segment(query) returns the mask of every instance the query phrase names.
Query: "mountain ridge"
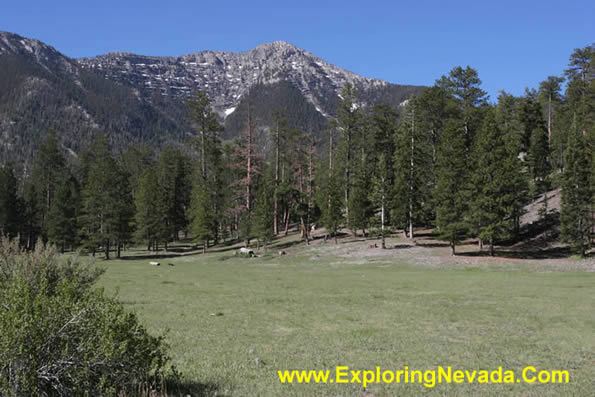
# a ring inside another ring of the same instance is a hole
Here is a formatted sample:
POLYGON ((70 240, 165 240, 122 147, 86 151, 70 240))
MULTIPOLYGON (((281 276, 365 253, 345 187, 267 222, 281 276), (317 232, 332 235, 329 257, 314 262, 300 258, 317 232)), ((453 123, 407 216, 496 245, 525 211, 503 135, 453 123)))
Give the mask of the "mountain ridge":
POLYGON ((282 41, 261 44, 250 50, 238 53, 210 50, 173 57, 159 57, 116 52, 89 58, 70 58, 44 42, 8 32, 0 32, 0 161, 24 162, 25 169, 50 128, 56 130, 61 145, 68 152, 79 152, 96 132, 105 132, 114 145, 125 147, 140 141, 159 147, 168 143, 182 143, 194 133, 186 101, 198 90, 205 90, 226 128, 225 140, 238 136, 245 124, 245 109, 250 106, 265 131, 270 123, 270 110, 283 110, 289 117, 287 128, 309 130, 319 136, 336 114, 340 90, 349 82, 358 90, 358 100, 362 106, 384 103, 397 107, 412 94, 418 93, 425 87, 397 85, 382 80, 363 77, 334 65, 292 44, 282 41))
POLYGON ((157 56, 143 55, 127 52, 114 52, 94 57, 80 58, 75 60, 85 68, 95 70, 109 78, 129 85, 144 91, 156 91, 165 96, 184 97, 199 89, 207 92, 217 113, 223 118, 227 117, 239 103, 242 97, 256 84, 273 84, 281 80, 289 80, 299 89, 323 116, 334 115, 334 110, 324 105, 323 97, 332 91, 337 96, 340 90, 347 82, 364 91, 374 88, 385 87, 392 84, 383 80, 364 77, 329 63, 323 59, 305 50, 284 41, 276 41, 259 45, 247 51, 233 52, 207 50, 178 56, 157 56))

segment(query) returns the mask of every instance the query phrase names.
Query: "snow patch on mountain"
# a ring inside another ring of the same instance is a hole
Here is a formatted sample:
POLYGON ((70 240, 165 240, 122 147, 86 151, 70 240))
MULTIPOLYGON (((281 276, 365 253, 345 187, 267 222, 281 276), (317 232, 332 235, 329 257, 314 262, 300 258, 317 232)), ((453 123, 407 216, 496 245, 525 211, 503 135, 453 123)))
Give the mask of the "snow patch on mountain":
POLYGON ((226 117, 227 117, 233 113, 236 109, 236 107, 231 107, 233 108, 229 108, 224 111, 225 118, 226 117))

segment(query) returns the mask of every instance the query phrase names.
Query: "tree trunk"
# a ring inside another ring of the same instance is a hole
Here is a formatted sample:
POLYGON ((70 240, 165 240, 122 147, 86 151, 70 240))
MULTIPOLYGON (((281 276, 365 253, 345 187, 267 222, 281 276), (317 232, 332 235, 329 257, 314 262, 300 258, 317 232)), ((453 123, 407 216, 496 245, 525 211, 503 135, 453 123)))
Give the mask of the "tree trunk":
POLYGON ((451 255, 454 256, 456 255, 455 241, 451 241, 451 255))
POLYGON ((117 258, 120 259, 121 257, 121 244, 118 240, 117 245, 117 258))
POLYGON ((490 256, 494 256, 494 241, 492 236, 490 239, 490 256))
POLYGON ((274 203, 274 235, 277 236, 279 231, 278 230, 278 225, 279 221, 278 216, 278 198, 279 176, 279 154, 280 138, 279 123, 277 123, 277 127, 275 139, 276 143, 275 154, 275 180, 274 203))
POLYGON ((351 183, 350 176, 351 154, 351 135, 352 133, 350 128, 348 128, 347 135, 346 161, 345 170, 345 186, 344 190, 345 200, 345 216, 348 221, 349 219, 349 207, 350 189, 351 183))
POLYGON ((105 259, 108 260, 110 259, 109 252, 110 254, 110 241, 108 238, 105 242, 105 248, 104 246, 105 255, 105 259))
POLYGON ((550 91, 548 99, 548 143, 551 143, 551 139, 552 129, 551 125, 552 117, 552 96, 550 91))
POLYGON ((410 193, 408 203, 409 201, 409 214, 408 218, 409 224, 409 239, 413 239, 413 191, 414 163, 414 155, 415 141, 414 137, 415 129, 415 108, 413 108, 412 125, 411 135, 410 170, 410 174, 409 189, 410 193))
POLYGON ((288 235, 289 225, 290 215, 290 211, 288 207, 286 210, 285 220, 285 224, 284 235, 286 236, 288 235))
POLYGON ((246 208, 249 213, 251 209, 251 197, 252 177, 251 179, 252 171, 252 159, 253 155, 252 150, 252 125, 251 114, 249 110, 248 117, 248 132, 247 137, 248 141, 247 146, 247 153, 246 184, 246 208))
POLYGON ((202 120, 203 122, 201 133, 201 174, 203 178, 203 181, 206 181, 206 159, 205 152, 206 154, 205 146, 205 142, 206 124, 206 120, 203 116, 202 120))
POLYGON ((313 198, 313 184, 314 178, 313 159, 313 155, 315 150, 314 143, 311 132, 309 138, 310 138, 309 159, 309 170, 308 193, 307 213, 306 224, 306 241, 309 246, 310 220, 313 198))
POLYGON ((382 196, 381 215, 381 233, 382 241, 381 246, 382 244, 382 249, 386 249, 385 240, 385 212, 384 197, 384 193, 382 196))

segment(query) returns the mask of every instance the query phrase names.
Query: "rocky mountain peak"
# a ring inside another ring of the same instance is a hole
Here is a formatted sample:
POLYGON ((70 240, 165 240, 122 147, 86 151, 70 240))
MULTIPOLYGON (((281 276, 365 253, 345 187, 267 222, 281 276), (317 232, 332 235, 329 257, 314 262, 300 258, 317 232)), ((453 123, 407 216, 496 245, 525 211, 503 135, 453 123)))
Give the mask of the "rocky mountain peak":
POLYGON ((213 51, 207 51, 175 57, 154 57, 123 53, 112 53, 97 57, 78 59, 79 64, 86 68, 100 72, 108 78, 133 87, 147 97, 157 93, 162 96, 187 97, 198 89, 207 92, 216 111, 224 118, 233 112, 241 100, 255 84, 272 84, 282 81, 287 81, 294 85, 316 108, 323 115, 333 114, 335 110, 329 101, 328 96, 337 96, 344 85, 350 83, 363 90, 388 85, 384 81, 365 78, 330 64, 310 53, 284 41, 276 41, 260 45, 248 51, 237 53, 213 51))
POLYGON ((13 33, 0 31, 0 55, 18 55, 33 59, 39 64, 47 70, 53 73, 57 72, 70 73, 74 73, 75 69, 71 60, 60 53, 53 47, 35 39, 25 38, 13 33))

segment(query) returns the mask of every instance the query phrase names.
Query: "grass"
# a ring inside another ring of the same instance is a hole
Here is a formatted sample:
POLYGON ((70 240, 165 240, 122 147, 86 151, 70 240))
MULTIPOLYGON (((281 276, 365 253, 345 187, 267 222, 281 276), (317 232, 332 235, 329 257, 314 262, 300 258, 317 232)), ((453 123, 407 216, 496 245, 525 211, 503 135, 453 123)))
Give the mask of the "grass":
POLYGON ((311 255, 316 248, 296 248, 284 257, 236 258, 226 252, 169 258, 159 267, 149 265, 147 259, 104 262, 108 269, 101 282, 108 292, 118 291, 119 298, 136 310, 153 332, 169 331, 167 335, 174 363, 186 380, 201 385, 192 394, 253 396, 258 395, 361 395, 363 388, 357 384, 281 385, 277 373, 279 369, 333 369, 341 365, 356 369, 403 369, 434 369, 437 365, 466 370, 495 369, 500 366, 520 374, 522 368, 529 365, 542 369, 569 370, 571 378, 568 385, 441 384, 431 389, 418 384, 372 384, 365 390, 375 396, 428 394, 434 395, 590 395, 595 389, 595 273, 574 271, 541 271, 534 265, 529 272, 522 267, 427 268, 380 257, 351 259, 332 255, 333 244, 329 244, 324 255, 311 255))

